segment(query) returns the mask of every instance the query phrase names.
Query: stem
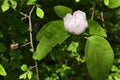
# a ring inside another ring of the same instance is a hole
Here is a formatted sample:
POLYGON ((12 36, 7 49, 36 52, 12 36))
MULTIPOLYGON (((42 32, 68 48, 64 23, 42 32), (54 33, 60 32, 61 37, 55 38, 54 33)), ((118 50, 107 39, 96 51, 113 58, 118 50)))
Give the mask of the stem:
POLYGON ((105 23, 103 13, 102 11, 100 14, 101 15, 101 19, 103 23, 103 25, 102 23, 103 27, 105 27, 105 23))
POLYGON ((93 8, 92 6, 92 11, 91 20, 95 19, 94 18, 95 10, 95 5, 93 1, 92 4, 93 8))
POLYGON ((36 6, 33 6, 29 13, 28 20, 29 18, 29 26, 30 34, 29 32, 30 36, 30 40, 31 46, 34 52, 33 40, 32 35, 32 24, 31 19, 31 15, 35 7, 36 6))
MULTIPOLYGON (((31 47, 33 50, 34 52, 34 48, 32 35, 32 28, 31 15, 35 7, 36 6, 33 6, 29 13, 28 20, 29 18, 29 26, 30 34, 29 32, 30 36, 30 41, 31 47)), ((37 79, 38 80, 39 80, 39 76, 38 69, 37 61, 35 61, 36 71, 36 73, 37 77, 36 75, 37 79)))
MULTIPOLYGON (((32 25, 31 16, 33 11, 35 7, 36 6, 33 6, 29 13, 29 15, 25 14, 21 12, 19 13, 25 17, 27 17, 29 21, 29 30, 30 42, 26 44, 21 46, 22 47, 27 45, 30 44, 33 51, 34 53, 35 49, 34 51, 33 39, 32 30, 32 25)), ((39 80, 39 75, 38 68, 38 64, 36 60, 35 61, 35 66, 33 67, 32 68, 36 67, 34 68, 36 68, 36 73, 37 77, 36 75, 37 80, 39 80)))
POLYGON ((37 79, 38 80, 39 80, 39 75, 38 68, 38 64, 36 60, 35 62, 36 69, 36 73, 37 77, 36 75, 37 79))

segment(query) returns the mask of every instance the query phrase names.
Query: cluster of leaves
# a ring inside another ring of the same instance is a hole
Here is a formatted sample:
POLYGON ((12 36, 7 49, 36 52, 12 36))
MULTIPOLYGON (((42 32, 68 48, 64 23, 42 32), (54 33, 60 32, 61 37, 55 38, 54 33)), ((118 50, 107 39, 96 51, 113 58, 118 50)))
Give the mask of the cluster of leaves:
POLYGON ((119 43, 120 37, 119 39, 120 21, 120 0, 77 0, 43 0, 39 1, 35 0, 5 0, 0 2, 1 7, 0 12, 0 57, 1 61, 0 66, 0 75, 1 75, 0 79, 7 80, 16 80, 20 79, 29 80, 36 80, 36 74, 34 60, 38 60, 38 70, 41 80, 91 80, 89 79, 98 80, 119 80, 120 70, 120 48, 119 43), (78 36, 70 34, 65 30, 63 20, 61 20, 67 13, 71 13, 78 9, 85 11, 87 15, 88 19, 88 29, 82 34, 78 36), (30 37, 29 36, 29 23, 25 16, 21 15, 21 12, 27 14, 31 11, 31 6, 35 6, 36 10, 33 11, 31 18, 32 20, 33 42, 36 49, 35 52, 31 50, 31 48, 29 45, 25 46, 29 41, 30 37), (91 15, 94 20, 90 19, 91 15), (115 59, 113 58, 115 53, 115 59), (112 63, 114 59, 114 64, 112 63), (110 43, 112 46, 111 48, 110 43), (114 54, 113 52, 114 49, 114 54), (110 71, 111 68, 111 73, 110 71))

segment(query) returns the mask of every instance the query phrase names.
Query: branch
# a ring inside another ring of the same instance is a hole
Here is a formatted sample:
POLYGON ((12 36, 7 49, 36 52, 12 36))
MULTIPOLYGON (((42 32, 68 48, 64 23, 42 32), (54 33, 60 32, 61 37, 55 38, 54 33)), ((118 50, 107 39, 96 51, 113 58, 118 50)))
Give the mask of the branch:
POLYGON ((33 40, 32 35, 32 24, 31 19, 31 15, 35 7, 36 6, 33 6, 29 13, 28 20, 29 18, 29 26, 30 34, 29 32, 30 36, 30 40, 31 46, 34 52, 33 40))
MULTIPOLYGON (((28 20, 29 18, 29 26, 30 34, 29 32, 30 36, 30 43, 33 50, 34 52, 34 48, 32 35, 32 27, 31 16, 33 11, 35 7, 36 6, 33 6, 29 13, 28 20)), ((36 70, 37 80, 39 80, 38 65, 36 60, 35 62, 36 70)))
POLYGON ((91 20, 93 20, 95 12, 95 5, 93 1, 92 3, 92 7, 93 5, 92 10, 91 20))
MULTIPOLYGON (((30 43, 23 45, 20 47, 30 44, 33 51, 34 52, 35 51, 34 48, 33 42, 32 29, 32 25, 31 16, 33 11, 35 7, 36 6, 33 6, 29 13, 29 15, 25 14, 22 12, 20 12, 21 16, 22 14, 23 16, 28 18, 29 22, 29 33, 30 39, 30 43)), ((35 61, 35 66, 33 67, 31 68, 34 68, 35 67, 36 69, 37 80, 39 80, 38 65, 37 61, 35 61)))
POLYGON ((102 11, 100 14, 101 15, 101 19, 103 23, 103 25, 102 23, 103 27, 105 27, 105 23, 103 13, 102 11))

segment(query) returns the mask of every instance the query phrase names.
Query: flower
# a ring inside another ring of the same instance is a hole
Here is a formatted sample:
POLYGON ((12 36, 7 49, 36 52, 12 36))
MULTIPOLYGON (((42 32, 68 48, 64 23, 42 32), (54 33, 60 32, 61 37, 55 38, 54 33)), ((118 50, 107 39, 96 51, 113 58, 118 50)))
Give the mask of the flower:
POLYGON ((84 32, 88 25, 86 18, 86 14, 82 11, 78 10, 74 12, 73 15, 69 14, 70 13, 66 14, 66 15, 63 20, 64 20, 64 25, 66 29, 67 31, 68 29, 68 32, 78 35, 84 32))

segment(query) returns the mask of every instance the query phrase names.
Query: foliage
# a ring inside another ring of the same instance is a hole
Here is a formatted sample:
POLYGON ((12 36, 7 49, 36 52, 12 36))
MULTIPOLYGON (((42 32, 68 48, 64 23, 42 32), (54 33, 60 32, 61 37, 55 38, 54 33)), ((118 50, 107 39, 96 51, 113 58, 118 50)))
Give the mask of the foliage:
POLYGON ((0 44, 0 80, 17 80, 21 79, 26 80, 83 80, 120 80, 120 41, 120 0, 0 0, 0 44), (76 10, 80 10, 86 12, 87 19, 88 23, 88 27, 86 31, 80 35, 74 35, 69 33, 65 30, 64 25, 63 18, 67 13, 71 13, 76 10))

